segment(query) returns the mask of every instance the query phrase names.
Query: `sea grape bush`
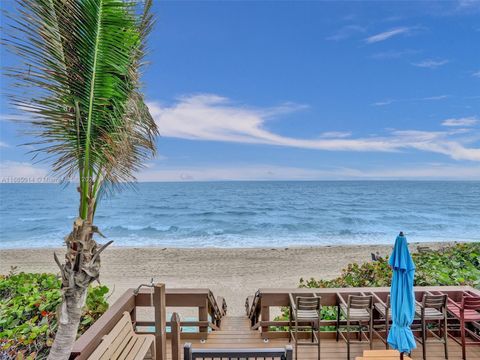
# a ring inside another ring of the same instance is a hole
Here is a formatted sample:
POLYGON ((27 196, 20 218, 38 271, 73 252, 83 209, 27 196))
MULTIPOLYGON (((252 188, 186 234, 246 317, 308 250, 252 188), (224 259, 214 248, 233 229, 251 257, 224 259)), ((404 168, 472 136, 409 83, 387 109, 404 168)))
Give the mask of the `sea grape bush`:
POLYGON ((480 242, 470 243, 458 244, 452 247, 445 248, 437 252, 431 252, 419 254, 414 254, 413 257, 417 267, 417 273, 415 279, 415 285, 419 286, 436 285, 469 285, 480 289, 480 242))
MULTIPOLYGON (((480 288, 480 242, 456 244, 434 251, 415 253, 411 254, 416 265, 415 286, 431 286, 464 285, 480 288)), ((387 287, 391 285, 392 272, 389 266, 388 258, 381 258, 377 261, 360 264, 354 263, 350 264, 342 271, 340 276, 332 280, 316 279, 312 278, 308 280, 300 279, 299 288, 326 288, 349 287, 387 287)), ((323 306, 322 311, 322 319, 329 320, 336 320, 336 308, 331 306, 323 306)), ((282 308, 282 315, 275 320, 288 320, 288 308, 282 308)), ((331 330, 328 326, 324 330, 331 330)))
MULTIPOLYGON (((480 242, 474 242, 470 243, 462 243, 440 249, 440 250, 416 253, 411 254, 416 265, 415 280, 415 286, 468 285, 474 287, 480 288, 480 242)), ((392 274, 387 258, 381 258, 377 261, 364 263, 360 265, 356 263, 350 264, 344 269, 339 277, 331 280, 317 279, 312 278, 308 280, 300 279, 300 287, 311 288, 354 287, 377 287, 390 286, 392 274)))
MULTIPOLYGON (((52 344, 57 327, 57 308, 61 301, 61 281, 53 274, 14 273, 4 276, 0 274, 0 359, 45 359, 52 344)), ((97 286, 89 288, 80 327, 79 334, 83 332, 108 309, 107 295, 109 290, 106 286, 97 286)))

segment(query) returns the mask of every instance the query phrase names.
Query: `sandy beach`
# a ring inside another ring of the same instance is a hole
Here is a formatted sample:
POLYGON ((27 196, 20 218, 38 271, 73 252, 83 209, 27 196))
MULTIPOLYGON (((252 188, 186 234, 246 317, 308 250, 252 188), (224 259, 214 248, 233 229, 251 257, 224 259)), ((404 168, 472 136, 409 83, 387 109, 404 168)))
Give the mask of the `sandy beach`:
MULTIPOLYGON (((101 281, 113 291, 109 301, 113 301, 127 289, 149 281, 153 277, 155 282, 164 282, 168 288, 188 287, 209 288, 216 294, 225 297, 229 308, 229 313, 233 315, 243 315, 245 298, 261 287, 297 287, 300 277, 307 278, 313 277, 329 279, 337 276, 348 263, 370 261, 370 253, 378 251, 382 256, 391 252, 391 247, 383 245, 366 245, 364 246, 335 246, 263 249, 259 248, 228 249, 210 248, 183 249, 175 248, 137 248, 113 247, 105 251, 102 260, 101 281)), ((17 266, 17 271, 32 272, 59 272, 53 260, 53 252, 63 253, 62 249, 14 249, 0 251, 0 273, 6 274, 12 266, 17 266)), ((421 243, 433 248, 444 247, 448 243, 421 243)), ((411 247, 414 251, 418 244, 412 243, 411 247)))

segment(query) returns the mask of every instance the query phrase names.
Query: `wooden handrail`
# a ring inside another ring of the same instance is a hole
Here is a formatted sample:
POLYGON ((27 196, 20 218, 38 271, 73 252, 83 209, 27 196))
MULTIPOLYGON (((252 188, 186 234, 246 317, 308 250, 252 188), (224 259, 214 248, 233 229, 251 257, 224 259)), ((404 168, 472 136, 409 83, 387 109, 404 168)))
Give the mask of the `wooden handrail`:
MULTIPOLYGON (((109 333, 120 319, 124 311, 128 311, 130 313, 135 326, 152 326, 161 329, 162 333, 157 335, 157 342, 163 342, 167 326, 173 324, 165 321, 165 307, 197 307, 199 310, 199 321, 180 321, 180 326, 194 326, 199 327, 200 333, 185 333, 186 336, 205 339, 208 337, 208 329, 219 330, 220 321, 225 314, 226 308, 226 301, 221 297, 218 303, 212 293, 209 289, 168 289, 164 290, 164 300, 162 308, 155 311, 157 323, 162 318, 163 326, 155 326, 155 321, 138 321, 136 318, 136 307, 146 307, 155 306, 159 301, 159 297, 152 296, 154 293, 152 288, 141 288, 136 296, 133 289, 127 290, 75 343, 70 358, 79 360, 86 359, 98 346, 102 340, 103 336, 109 333), (210 322, 208 314, 211 318, 210 322)), ((158 353, 163 352, 163 349, 157 349, 158 353)))
MULTIPOLYGON (((247 312, 247 317, 250 319, 252 319, 253 314, 254 315, 258 305, 260 301, 260 290, 258 290, 253 297, 252 302, 250 305, 250 307, 247 306, 246 308, 247 312)), ((247 297, 247 301, 248 303, 248 299, 247 297)))
MULTIPOLYGON (((246 301, 246 309, 247 315, 251 321, 252 329, 261 329, 262 337, 267 338, 274 332, 270 331, 269 326, 285 326, 287 323, 278 323, 270 321, 269 316, 269 308, 289 306, 290 302, 289 297, 290 292, 300 295, 310 294, 314 293, 322 297, 322 306, 337 306, 340 298, 350 295, 357 295, 362 293, 374 295, 374 297, 382 299, 390 293, 390 288, 386 287, 364 288, 303 288, 295 289, 283 288, 275 289, 267 288, 258 290, 250 303, 246 301)), ((468 286, 428 286, 424 287, 415 287, 415 291, 418 298, 427 292, 441 291, 450 297, 455 298, 464 293, 480 295, 480 291, 468 286)))
MULTIPOLYGON (((208 296, 209 306, 213 311, 212 315, 212 320, 213 322, 218 321, 220 321, 224 314, 223 312, 218 305, 218 304, 212 292, 209 289, 208 296)), ((226 308, 226 304, 225 302, 225 306, 226 308)), ((223 303, 222 306, 223 308, 223 303)))
MULTIPOLYGON (((212 292, 208 289, 166 289, 166 303, 167 307, 195 307, 199 308, 199 321, 208 321, 209 314, 213 325, 212 329, 217 329, 220 325, 221 320, 225 314, 227 306, 225 301, 222 297, 221 309, 212 292)), ((136 302, 137 306, 151 306, 151 289, 145 288, 139 291, 136 302)), ((200 325, 200 332, 207 334, 208 332, 208 326, 200 325)))
POLYGON ((222 316, 226 316, 227 312, 227 304, 224 298, 220 296, 217 296, 216 300, 218 305, 219 304, 220 304, 220 308, 221 314, 222 316))

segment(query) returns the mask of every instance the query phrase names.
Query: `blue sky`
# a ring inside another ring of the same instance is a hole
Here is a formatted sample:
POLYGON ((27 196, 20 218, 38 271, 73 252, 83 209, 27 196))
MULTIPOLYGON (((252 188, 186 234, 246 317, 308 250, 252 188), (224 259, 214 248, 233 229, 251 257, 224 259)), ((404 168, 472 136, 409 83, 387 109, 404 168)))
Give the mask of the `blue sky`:
MULTIPOLYGON (((159 156, 151 161, 138 176, 140 181, 331 179, 480 179, 480 1, 376 2, 189 2, 161 1, 154 5, 158 20, 150 39, 150 64, 144 75, 145 93, 162 136, 158 141, 159 156)), ((2 176, 43 176, 48 174, 48 164, 33 162, 25 147, 17 146, 30 140, 18 132, 26 126, 11 121, 15 114, 2 94, 1 102, 0 169, 2 176)), ((2 50, 3 66, 16 61, 2 50)), ((2 77, 2 88, 9 81, 2 77)))

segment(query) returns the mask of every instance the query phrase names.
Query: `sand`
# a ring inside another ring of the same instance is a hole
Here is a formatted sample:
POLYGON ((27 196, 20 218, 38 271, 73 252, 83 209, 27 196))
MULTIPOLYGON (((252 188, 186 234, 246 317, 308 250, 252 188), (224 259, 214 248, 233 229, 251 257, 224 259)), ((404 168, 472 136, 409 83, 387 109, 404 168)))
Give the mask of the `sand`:
MULTIPOLYGON (((247 296, 252 295, 258 288, 273 287, 297 287, 300 278, 319 278, 330 279, 336 277, 348 263, 370 261, 372 252, 378 252, 383 256, 391 252, 391 246, 374 245, 362 246, 329 246, 264 249, 229 249, 207 248, 188 249, 170 248, 138 248, 112 247, 107 249, 102 256, 101 282, 110 287, 113 292, 110 298, 111 303, 128 288, 135 287, 142 283, 149 282, 152 276, 155 282, 162 282, 171 288, 191 287, 202 288, 210 288, 216 296, 221 295, 227 300, 229 315, 242 315, 244 311, 244 303, 247 296)), ((63 253, 62 249, 16 249, 14 250, 0 250, 0 274, 7 274, 12 266, 18 266, 16 271, 33 272, 58 272, 52 252, 63 253)), ((447 245, 447 243, 430 243, 425 245, 436 248, 447 245)), ((410 244, 414 250, 418 244, 410 244)))

